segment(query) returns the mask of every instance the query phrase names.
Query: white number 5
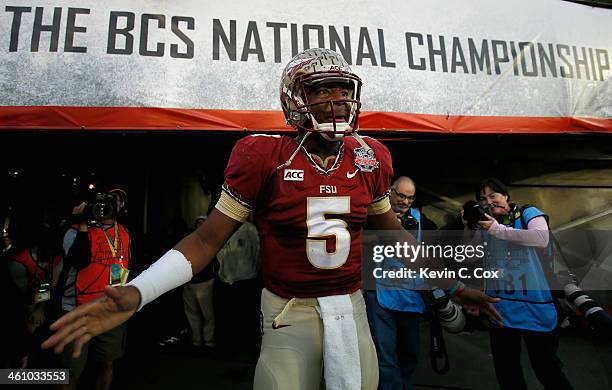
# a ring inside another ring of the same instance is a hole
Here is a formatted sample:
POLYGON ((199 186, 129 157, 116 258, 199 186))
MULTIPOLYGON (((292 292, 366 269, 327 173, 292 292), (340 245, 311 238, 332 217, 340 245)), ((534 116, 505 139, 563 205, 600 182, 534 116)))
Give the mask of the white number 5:
POLYGON ((346 214, 350 213, 350 197, 309 197, 307 200, 307 219, 308 237, 306 241, 306 250, 309 261, 317 268, 332 269, 340 267, 347 261, 350 249, 351 238, 348 230, 346 222, 340 219, 326 219, 324 214, 346 214), (335 251, 331 253, 327 251, 326 244, 326 240, 322 237, 335 236, 335 251))

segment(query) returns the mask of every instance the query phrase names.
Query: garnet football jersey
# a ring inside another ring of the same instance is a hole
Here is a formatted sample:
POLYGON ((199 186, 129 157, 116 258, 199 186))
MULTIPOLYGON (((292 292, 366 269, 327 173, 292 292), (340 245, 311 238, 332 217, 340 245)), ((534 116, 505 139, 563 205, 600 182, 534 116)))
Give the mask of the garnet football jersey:
POLYGON ((276 169, 288 160, 298 146, 295 139, 284 136, 255 135, 246 137, 237 142, 232 152, 225 174, 224 191, 234 199, 255 213, 255 221, 260 238, 263 276, 266 288, 283 297, 314 297, 352 293, 361 287, 361 233, 367 217, 368 206, 387 198, 393 172, 390 154, 385 146, 371 138, 363 137, 375 154, 369 156, 354 137, 344 137, 342 146, 334 165, 327 172, 317 166, 305 149, 301 148, 289 166, 280 169, 276 169))

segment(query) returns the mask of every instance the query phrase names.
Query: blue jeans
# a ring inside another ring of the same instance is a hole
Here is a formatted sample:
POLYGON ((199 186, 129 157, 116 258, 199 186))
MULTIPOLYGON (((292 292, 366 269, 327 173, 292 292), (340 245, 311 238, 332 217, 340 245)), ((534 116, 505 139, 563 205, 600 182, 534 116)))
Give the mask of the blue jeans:
POLYGON ((368 319, 373 339, 377 352, 379 368, 379 390, 412 390, 412 378, 418 362, 419 350, 419 313, 403 312, 384 309, 378 303, 375 291, 367 291, 366 299, 368 319))

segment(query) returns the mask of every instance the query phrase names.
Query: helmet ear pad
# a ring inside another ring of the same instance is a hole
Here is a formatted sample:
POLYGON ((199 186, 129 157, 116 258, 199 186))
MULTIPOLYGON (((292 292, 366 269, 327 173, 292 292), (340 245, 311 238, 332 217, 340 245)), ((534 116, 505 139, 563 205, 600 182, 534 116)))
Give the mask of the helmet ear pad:
POLYGON ((309 119, 309 114, 304 112, 303 108, 301 109, 296 106, 296 98, 298 101, 297 103, 303 106, 305 103, 305 97, 301 87, 301 83, 297 82, 300 76, 307 74, 302 70, 298 70, 292 77, 292 81, 290 85, 285 85, 285 88, 292 86, 290 90, 283 91, 283 85, 281 85, 281 103, 285 116, 287 124, 293 127, 300 127, 306 125, 309 119))

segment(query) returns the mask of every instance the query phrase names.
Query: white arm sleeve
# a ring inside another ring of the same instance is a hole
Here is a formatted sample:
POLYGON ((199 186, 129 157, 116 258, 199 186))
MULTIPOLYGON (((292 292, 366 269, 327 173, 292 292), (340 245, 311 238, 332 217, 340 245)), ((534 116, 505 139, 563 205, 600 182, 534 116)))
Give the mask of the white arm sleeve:
POLYGON ((183 254, 179 251, 171 249, 127 285, 136 287, 139 291, 141 295, 141 301, 138 310, 161 295, 188 282, 193 277, 191 264, 183 254))

